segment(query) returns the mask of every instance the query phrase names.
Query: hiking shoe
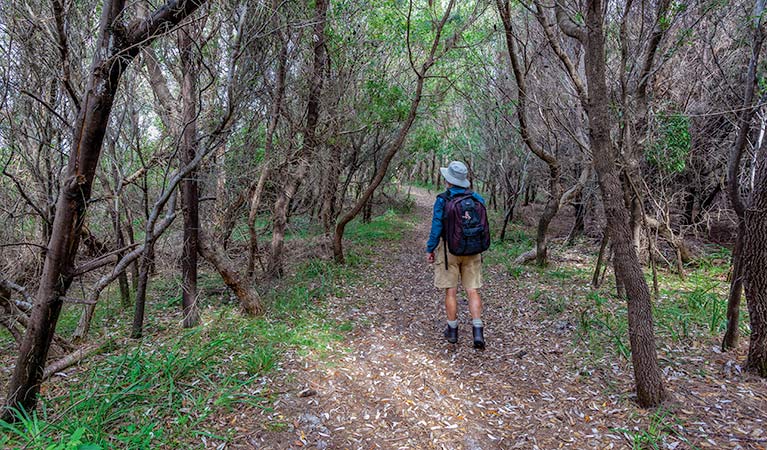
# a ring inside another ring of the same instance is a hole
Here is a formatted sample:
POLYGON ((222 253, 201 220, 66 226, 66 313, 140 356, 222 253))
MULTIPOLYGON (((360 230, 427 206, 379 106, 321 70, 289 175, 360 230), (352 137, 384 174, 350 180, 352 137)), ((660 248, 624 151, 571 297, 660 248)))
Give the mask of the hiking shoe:
POLYGON ((481 350, 485 350, 485 342, 483 334, 483 327, 479 327, 473 326, 473 342, 474 348, 481 350))
POLYGON ((448 325, 446 328, 444 333, 445 337, 449 343, 456 343, 458 338, 458 329, 457 327, 453 328, 448 325))

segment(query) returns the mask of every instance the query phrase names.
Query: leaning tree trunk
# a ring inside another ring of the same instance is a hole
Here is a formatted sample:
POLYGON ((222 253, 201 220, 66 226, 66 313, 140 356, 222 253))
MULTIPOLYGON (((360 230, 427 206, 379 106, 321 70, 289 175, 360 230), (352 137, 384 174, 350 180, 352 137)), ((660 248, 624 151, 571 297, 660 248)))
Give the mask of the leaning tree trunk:
POLYGON ((761 148, 759 161, 755 161, 757 165, 754 188, 750 197, 749 205, 744 214, 744 225, 745 231, 742 258, 745 286, 751 329, 751 334, 746 368, 757 373, 762 377, 767 377, 767 150, 761 148))
POLYGON ((11 408, 22 408, 31 412, 35 407, 48 353, 62 306, 62 299, 72 282, 70 272, 74 265, 85 214, 101 152, 103 140, 120 78, 126 68, 142 47, 150 44, 158 36, 195 11, 204 1, 171 1, 145 20, 136 21, 127 27, 117 22, 123 18, 124 2, 115 0, 105 2, 102 6, 97 45, 84 98, 75 124, 69 160, 62 184, 35 305, 19 353, 9 385, 4 418, 14 420, 11 408), (121 38, 117 39, 114 32, 121 29, 121 38))
POLYGON ((654 334, 650 292, 644 277, 639 259, 633 245, 630 216, 625 204, 615 154, 610 135, 609 96, 606 83, 606 69, 604 43, 603 5, 601 0, 591 0, 588 4, 584 42, 586 50, 585 57, 586 74, 588 82, 588 98, 585 105, 590 125, 590 138, 595 168, 597 172, 613 249, 616 274, 625 287, 627 296, 630 346, 639 406, 648 407, 658 405, 667 397, 657 359, 654 334))

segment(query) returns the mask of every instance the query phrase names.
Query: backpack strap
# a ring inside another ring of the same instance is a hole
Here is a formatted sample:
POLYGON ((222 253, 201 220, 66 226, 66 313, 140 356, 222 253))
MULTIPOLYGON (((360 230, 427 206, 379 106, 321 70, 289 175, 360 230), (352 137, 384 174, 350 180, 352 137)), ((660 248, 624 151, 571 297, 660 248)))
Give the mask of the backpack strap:
POLYGON ((444 253, 444 258, 445 270, 448 270, 447 245, 446 237, 445 214, 444 208, 446 207, 448 202, 450 199, 450 193, 449 189, 444 192, 439 194, 437 197, 442 198, 444 202, 443 209, 443 214, 441 219, 442 223, 442 241, 444 253))

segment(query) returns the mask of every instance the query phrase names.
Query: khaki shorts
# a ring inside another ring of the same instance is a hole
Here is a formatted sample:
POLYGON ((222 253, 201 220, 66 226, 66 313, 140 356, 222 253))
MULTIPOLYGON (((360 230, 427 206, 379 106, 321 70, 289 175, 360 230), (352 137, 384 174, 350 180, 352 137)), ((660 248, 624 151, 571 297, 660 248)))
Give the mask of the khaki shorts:
POLYGON ((445 270, 443 242, 441 242, 435 250, 435 258, 434 269, 435 273, 434 286, 440 289, 454 288, 458 286, 459 278, 464 289, 479 289, 482 285, 481 262, 481 254, 466 256, 457 256, 448 252, 448 269, 445 270))

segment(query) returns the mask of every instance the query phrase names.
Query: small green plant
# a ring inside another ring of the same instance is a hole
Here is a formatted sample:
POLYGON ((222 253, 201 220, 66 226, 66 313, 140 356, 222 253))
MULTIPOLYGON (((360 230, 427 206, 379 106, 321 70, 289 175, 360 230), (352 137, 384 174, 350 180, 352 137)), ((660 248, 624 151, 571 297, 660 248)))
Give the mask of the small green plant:
POLYGON ((653 143, 646 149, 646 157, 649 163, 668 173, 680 173, 685 169, 687 157, 690 149, 690 120, 688 116, 681 114, 674 114, 660 113, 655 118, 657 125, 657 137, 653 143))

